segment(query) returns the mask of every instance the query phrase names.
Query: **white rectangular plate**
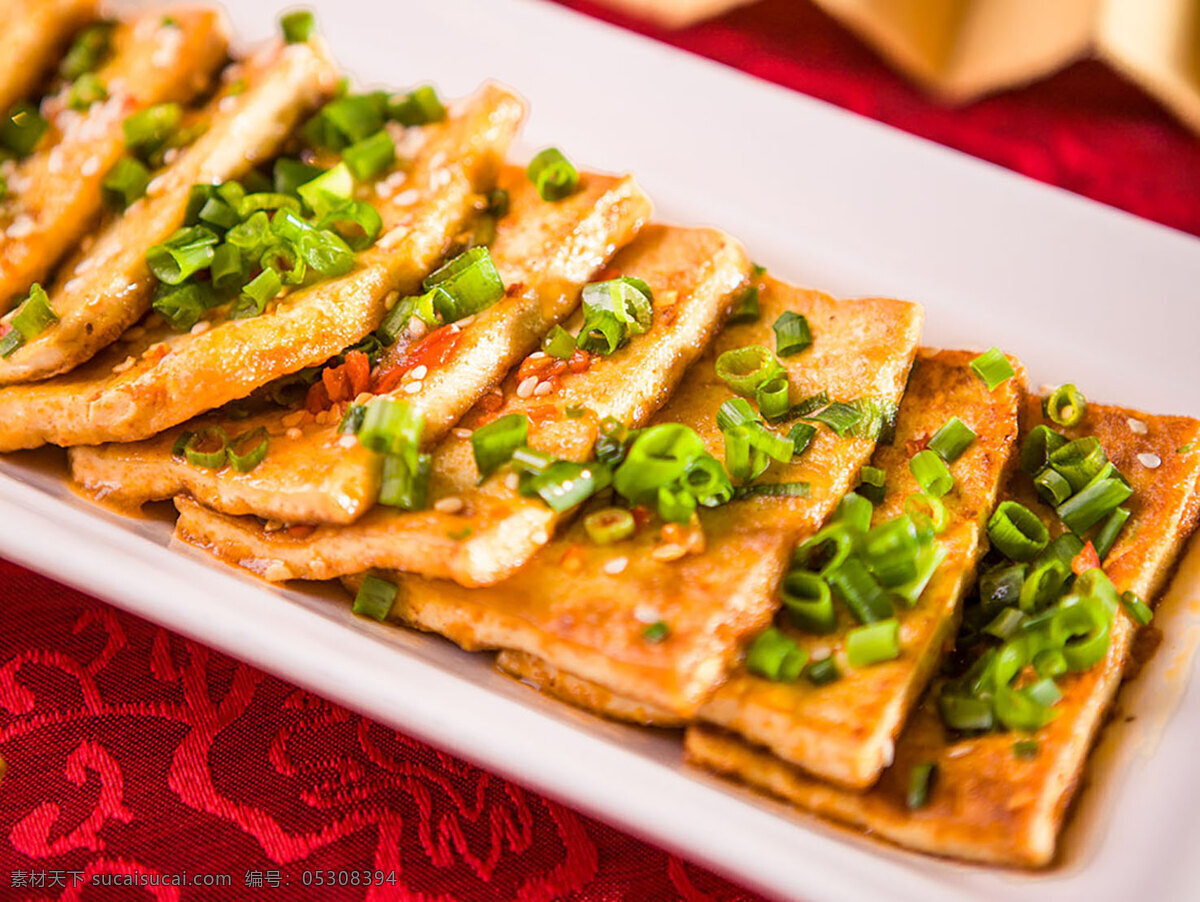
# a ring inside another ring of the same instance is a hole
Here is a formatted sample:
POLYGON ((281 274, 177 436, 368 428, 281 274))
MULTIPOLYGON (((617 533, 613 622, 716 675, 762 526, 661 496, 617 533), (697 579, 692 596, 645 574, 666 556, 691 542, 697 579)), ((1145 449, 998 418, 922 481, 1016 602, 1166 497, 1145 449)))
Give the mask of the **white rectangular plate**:
MULTIPOLYGON (((398 85, 433 79, 447 95, 465 94, 486 78, 498 78, 523 91, 533 108, 523 151, 554 143, 589 167, 635 171, 666 220, 721 226, 744 240, 753 257, 784 277, 846 295, 879 294, 912 298, 927 307, 926 343, 949 347, 998 345, 1023 357, 1035 383, 1072 380, 1094 398, 1199 416, 1200 241, 1091 203, 683 53, 532 0, 447 0, 421 5, 352 0, 310 0, 336 53, 364 82, 398 85)), ((769 893, 808 900, 888 899, 1181 899, 1200 882, 1200 820, 1193 815, 1200 785, 1193 752, 1200 739, 1200 706, 1188 656, 1200 630, 1200 548, 1194 543, 1159 620, 1168 637, 1146 672, 1120 696, 1123 717, 1107 730, 1066 837, 1065 863, 1046 875, 1025 875, 951 864, 875 844, 683 766, 677 737, 608 724, 542 698, 491 670, 489 657, 466 655, 442 640, 354 619, 339 592, 274 589, 169 545, 166 522, 122 520, 81 501, 35 455, 0 460, 0 553, 608 820, 769 893)), ((241 0, 230 11, 239 37, 250 41, 270 34, 279 5, 241 0)))

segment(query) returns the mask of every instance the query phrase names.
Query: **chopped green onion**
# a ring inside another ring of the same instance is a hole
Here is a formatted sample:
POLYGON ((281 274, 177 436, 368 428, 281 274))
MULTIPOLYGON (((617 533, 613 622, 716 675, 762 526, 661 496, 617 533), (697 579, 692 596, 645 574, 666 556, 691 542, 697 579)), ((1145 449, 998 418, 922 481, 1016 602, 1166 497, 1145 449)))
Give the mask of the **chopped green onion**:
POLYGON ((73 83, 68 98, 68 104, 71 109, 78 111, 85 111, 93 104, 105 100, 108 96, 106 87, 102 80, 92 72, 81 74, 73 83))
MULTIPOLYGON (((696 458, 689 467, 682 479, 682 488, 699 503, 706 507, 716 507, 729 501, 739 494, 734 491, 728 475, 720 462, 710 455, 705 454, 696 458)), ((805 483, 790 483, 761 487, 765 494, 778 495, 800 495, 807 496, 809 486, 805 483)))
POLYGON ((1066 660, 1061 650, 1053 648, 1047 648, 1035 653, 1033 660, 1033 665, 1037 674, 1042 677, 1058 678, 1067 672, 1066 660))
POLYGON ((1068 383, 1059 386, 1050 393, 1043 401, 1043 410, 1048 419, 1060 426, 1069 427, 1077 425, 1083 420, 1086 413, 1086 397, 1072 384, 1068 383))
POLYGON ((227 449, 229 462, 237 472, 246 473, 255 469, 265 458, 268 452, 269 444, 269 435, 265 427, 261 426, 255 429, 238 436, 229 441, 227 449))
POLYGON ((172 286, 180 285, 192 275, 209 266, 213 259, 214 247, 219 240, 216 234, 204 226, 192 226, 178 230, 164 243, 152 246, 146 253, 146 261, 151 271, 159 281, 172 286))
POLYGON ((753 674, 769 680, 779 682, 793 682, 798 679, 807 661, 808 655, 806 650, 798 646, 796 642, 775 627, 769 627, 755 638, 747 650, 745 664, 748 671, 753 674))
POLYGON ((860 668, 895 659, 900 655, 898 624, 894 617, 854 628, 847 634, 846 647, 847 660, 852 667, 860 668))
POLYGON ((380 397, 372 400, 368 405, 359 434, 359 443, 375 453, 398 455, 419 447, 424 427, 424 418, 418 409, 404 400, 380 397))
POLYGON ((222 468, 226 464, 228 449, 228 435, 218 426, 210 426, 190 435, 184 445, 184 455, 190 465, 214 470, 222 468))
POLYGON ((345 149, 342 154, 342 159, 358 181, 368 181, 378 177, 392 166, 396 158, 394 141, 386 129, 382 129, 376 133, 353 144, 345 149))
POLYGON ((441 266, 424 280, 423 287, 428 291, 438 287, 453 301, 453 311, 444 311, 443 318, 446 323, 478 313, 487 308, 504 296, 505 290, 503 282, 487 248, 482 246, 469 249, 441 266))
POLYGON ((1105 520, 1093 541, 1093 545, 1100 560, 1104 560, 1110 552, 1131 514, 1128 509, 1120 506, 1111 512, 1105 520))
POLYGON ((1051 707, 1062 699, 1062 693, 1056 685, 1053 679, 1048 677, 1039 679, 1024 690, 1028 697, 1044 707, 1051 707))
POLYGON ((779 357, 786 357, 799 353, 812 345, 813 341, 811 332, 807 318, 792 311, 785 311, 777 318, 772 327, 776 335, 776 352, 779 357))
POLYGON ((536 494, 555 512, 562 513, 573 508, 610 484, 612 478, 608 467, 598 463, 582 464, 564 460, 557 460, 545 467, 542 471, 531 477, 523 484, 522 491, 531 494, 536 494))
POLYGON ((989 520, 987 530, 991 543, 1000 553, 1016 562, 1029 562, 1049 544, 1049 531, 1040 518, 1032 511, 1015 501, 1004 501, 999 504, 989 520))
POLYGON ((995 388, 1016 374, 1010 362, 998 348, 993 347, 970 362, 970 368, 987 386, 990 392, 995 388))
POLYGON ((372 95, 351 95, 347 94, 330 101, 307 121, 301 129, 305 138, 313 147, 323 147, 338 151, 383 129, 386 101, 372 95))
POLYGON ((985 610, 1018 604, 1027 569, 1027 564, 1000 564, 986 570, 979 576, 979 594, 981 603, 985 610))
POLYGON ((818 661, 813 661, 804 668, 803 675, 811 684, 817 687, 827 685, 840 679, 841 674, 832 655, 818 661))
POLYGON ((193 327, 203 315, 216 301, 211 286, 204 283, 191 282, 175 287, 161 285, 152 303, 153 309, 166 320, 176 330, 185 331, 193 327))
POLYGON ((721 404, 716 417, 717 426, 723 432, 737 426, 758 424, 759 420, 752 406, 744 398, 737 397, 728 399, 721 404))
POLYGON ((511 460, 514 451, 525 444, 528 434, 529 420, 524 414, 511 414, 501 417, 475 430, 470 436, 475 460, 481 479, 486 479, 497 469, 511 460))
POLYGON ((846 521, 839 520, 827 526, 798 546, 793 554, 792 565, 797 568, 814 569, 819 566, 820 575, 827 578, 844 563, 848 560, 855 548, 857 537, 855 527, 848 517, 846 521))
POLYGON ((787 414, 789 407, 788 399, 789 385, 786 375, 781 374, 772 378, 758 386, 756 393, 756 397, 760 411, 765 418, 770 421, 779 421, 787 414))
POLYGON ((367 575, 361 584, 353 603, 353 613, 370 617, 381 622, 387 619, 398 593, 398 585, 373 575, 367 575))
POLYGON ((308 10, 296 10, 283 14, 280 19, 280 26, 286 43, 291 44, 307 42, 311 37, 315 29, 315 21, 313 13, 308 10))
POLYGON ((39 114, 37 107, 25 102, 20 102, 8 110, 7 114, 0 123, 0 149, 7 150, 19 159, 31 154, 49 127, 49 122, 39 114))
POLYGON ((895 609, 890 598, 859 557, 850 557, 831 570, 828 566, 822 570, 830 586, 860 624, 870 624, 894 617, 895 609))
POLYGON ((1038 425, 1028 433, 1021 446, 1020 455, 1021 470, 1031 476, 1040 472, 1049 463, 1051 454, 1069 441, 1066 437, 1044 425, 1038 425))
POLYGON ((864 412, 855 404, 838 401, 833 403, 818 413, 809 415, 804 418, 810 421, 823 423, 835 432, 839 437, 843 437, 864 419, 864 412))
POLYGON ((34 283, 31 287, 28 295, 11 319, 11 331, 4 336, 5 345, 0 351, 4 357, 10 356, 19 347, 25 343, 34 339, 59 320, 52 308, 47 294, 39 283, 34 283))
POLYGON ((656 644, 664 641, 669 635, 669 627, 666 622, 660 620, 648 625, 643 629, 642 634, 643 638, 648 642, 656 644))
POLYGON ((634 277, 625 276, 615 279, 586 285, 582 293, 583 323, 577 341, 579 348, 606 356, 612 354, 631 336, 646 333, 652 322, 652 291, 645 282, 634 277))
POLYGON ((111 36, 114 25, 109 22, 99 22, 83 29, 75 38, 59 65, 59 74, 64 80, 73 81, 82 75, 98 68, 111 49, 111 36))
POLYGON ((1038 558, 1021 587, 1018 605, 1022 611, 1031 614, 1042 611, 1059 596, 1070 574, 1068 566, 1058 559, 1053 557, 1038 558))
POLYGON ((873 513, 873 507, 870 501, 861 495, 854 492, 850 492, 843 496, 838 505, 835 516, 836 521, 845 525, 848 530, 864 533, 869 529, 873 513))
POLYGON ((384 454, 379 503, 386 506, 396 507, 405 510, 422 510, 426 505, 433 456, 428 453, 417 453, 413 446, 402 454, 384 454))
POLYGON ((1018 609, 1011 607, 1005 607, 995 618, 984 627, 984 632, 1002 640, 1007 640, 1017 633, 1026 620, 1025 615, 1018 609))
MULTIPOLYGON (((308 207, 318 216, 322 216, 353 196, 354 186, 354 177, 348 165, 342 162, 297 187, 295 191, 308 207)), ((248 209, 241 214, 248 215, 248 209)))
POLYGON ((682 478, 696 459, 707 453, 701 440, 692 429, 680 424, 667 423, 650 427, 641 431, 630 447, 623 462, 615 471, 613 485, 617 492, 634 504, 643 504, 656 501, 659 487, 672 485, 682 478))
POLYGON ((758 484, 738 487, 733 493, 733 497, 740 500, 750 497, 760 496, 771 497, 795 497, 808 498, 811 494, 811 484, 806 481, 794 481, 796 482, 758 484))
POLYGON ((1069 672, 1080 672, 1088 670, 1101 661, 1108 652, 1111 633, 1111 616, 1106 610, 1102 598, 1098 596, 1083 596, 1074 604, 1059 607, 1049 623, 1049 635, 1054 645, 1061 648, 1069 672))
POLYGON ((391 98, 387 106, 388 117, 406 126, 418 126, 442 121, 446 115, 446 111, 434 88, 428 84, 416 88, 406 94, 391 98))
POLYGON ((929 441, 927 447, 938 454, 946 463, 952 463, 969 447, 976 438, 976 433, 957 416, 953 416, 939 429, 929 441))
POLYGON ((232 318, 242 318, 260 315, 265 309, 268 303, 276 297, 282 289, 282 280, 278 273, 268 267, 243 287, 239 298, 232 311, 232 318))
POLYGON ((803 454, 812 441, 816 434, 816 428, 808 423, 797 423, 792 426, 787 438, 792 442, 792 457, 798 457, 803 454))
POLYGON ((1086 486, 1104 467, 1108 459, 1097 437, 1090 436, 1071 441, 1062 445, 1051 452, 1048 459, 1049 465, 1067 479, 1073 492, 1077 492, 1086 486))
POLYGON ((915 578, 917 569, 917 560, 920 544, 917 536, 916 525, 912 517, 901 515, 878 525, 869 530, 863 538, 861 550, 862 556, 879 583, 888 589, 892 589, 915 578))
POLYGON ((835 630, 837 622, 830 589, 825 580, 815 573, 793 570, 785 575, 781 589, 784 609, 792 623, 798 628, 819 635, 827 635, 835 630))
POLYGON ((554 325, 544 338, 541 346, 544 353, 559 359, 569 359, 573 354, 576 348, 576 341, 574 336, 560 325, 554 325))
POLYGON ((360 431, 366 415, 367 405, 363 404, 352 404, 347 407, 337 430, 339 434, 350 434, 355 435, 360 431))
POLYGON ((1071 485, 1065 477, 1052 467, 1046 465, 1034 478, 1034 487, 1040 499, 1051 506, 1057 506, 1067 500, 1072 493, 1071 485))
POLYGON ((858 485, 855 490, 872 504, 882 504, 886 495, 886 473, 884 469, 864 464, 860 471, 858 485))
POLYGON ((227 243, 222 243, 215 248, 213 260, 210 266, 210 281, 212 285, 218 292, 227 293, 239 290, 246 280, 246 265, 240 252, 237 248, 227 243))
POLYGON ((1119 477, 1103 477, 1099 473, 1096 478, 1070 498, 1056 508, 1057 514, 1067 527, 1077 534, 1081 534, 1109 514, 1132 495, 1133 489, 1119 477))
POLYGON ((788 414, 788 418, 802 418, 827 407, 830 403, 830 399, 826 391, 822 391, 800 401, 800 402, 792 407, 788 414))
POLYGON ((940 498, 949 492, 954 484, 953 478, 943 459, 934 451, 927 448, 914 455, 909 463, 910 470, 925 493, 933 497, 940 498))
POLYGON ((626 508, 610 507, 589 514, 584 520, 584 527, 590 539, 597 544, 610 544, 630 537, 635 531, 635 522, 632 514, 626 508))
POLYGON ((624 460, 633 436, 623 423, 612 417, 606 417, 599 423, 598 434, 594 447, 594 454, 598 461, 614 466, 619 464, 624 460))
POLYGON ((1121 604, 1129 616, 1140 626, 1145 626, 1150 623, 1153 617, 1153 612, 1134 591, 1125 591, 1121 597, 1121 604))
POLYGON ((905 500, 905 512, 914 518, 924 517, 928 519, 934 533, 939 535, 949 524, 951 518, 944 504, 940 499, 924 493, 912 493, 905 500))
POLYGON ((760 314, 759 297, 759 289, 757 285, 750 285, 742 291, 735 302, 726 322, 730 324, 753 322, 757 320, 760 314))
POLYGON ((132 114, 125 119, 123 125, 126 148, 144 160, 164 146, 172 135, 178 129, 183 117, 183 110, 179 103, 170 102, 151 106, 132 114))
POLYGON ((936 773, 936 765, 932 763, 921 763, 913 766, 910 772, 906 800, 906 807, 910 810, 920 809, 927 805, 929 796, 936 773))
POLYGON ((579 182, 579 174, 576 169, 557 148, 550 147, 540 151, 530 162, 526 171, 527 177, 536 187, 543 201, 555 201, 563 199, 575 191, 579 182))
POLYGON ((939 712, 945 725, 951 729, 963 732, 985 730, 990 730, 994 724, 992 705, 985 699, 942 691, 938 699, 939 712))

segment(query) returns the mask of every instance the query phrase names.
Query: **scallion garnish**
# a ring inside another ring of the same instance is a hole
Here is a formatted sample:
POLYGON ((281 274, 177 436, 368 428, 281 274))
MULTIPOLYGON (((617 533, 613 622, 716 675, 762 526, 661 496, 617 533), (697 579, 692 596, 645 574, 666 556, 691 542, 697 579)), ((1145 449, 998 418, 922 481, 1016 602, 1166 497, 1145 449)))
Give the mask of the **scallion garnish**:
POLYGON ((1043 410, 1048 419, 1060 426, 1067 427, 1078 425, 1083 419, 1086 413, 1086 397, 1072 384, 1068 383, 1059 386, 1043 399, 1043 410))
POLYGON ((18 158, 24 158, 31 154, 49 127, 49 122, 39 114, 37 107, 26 102, 20 102, 10 108, 0 122, 0 149, 5 150, 18 158))
POLYGON ((909 781, 906 796, 906 807, 910 810, 920 809, 927 805, 937 770, 935 763, 926 762, 914 765, 909 774, 909 781))
POLYGON ((886 471, 882 468, 866 465, 860 469, 859 482, 856 490, 864 498, 873 504, 877 505, 882 503, 886 496, 886 471))
POLYGON ((664 621, 659 620, 646 626, 642 632, 643 638, 648 642, 655 644, 665 641, 669 634, 669 625, 664 621))
POLYGON ((1093 545, 1100 560, 1104 561, 1114 545, 1120 533, 1131 514, 1129 510, 1123 507, 1117 507, 1107 517, 1093 540, 1093 545))
POLYGON ((171 102, 153 105, 132 114, 125 119, 123 125, 126 147, 132 154, 145 161, 165 146, 182 122, 183 110, 180 104, 171 102))
POLYGON ((45 330, 59 320, 51 306, 48 295, 39 283, 33 283, 28 295, 13 315, 10 321, 11 329, 0 338, 0 356, 7 358, 13 354, 18 348, 42 334, 45 330))
POLYGON ((557 148, 550 147, 541 151, 533 157, 526 170, 527 176, 536 187, 543 201, 555 201, 563 199, 575 191, 579 182, 579 174, 577 170, 557 148))
POLYGON ((789 383, 786 375, 782 373, 759 385, 756 391, 756 398, 760 411, 765 419, 772 422, 780 420, 789 412, 789 383))
POLYGON ((501 417, 473 431, 471 441, 475 461, 481 479, 485 479, 501 466, 509 462, 515 450, 525 444, 528 433, 529 421, 527 417, 521 414, 511 414, 501 417))
POLYGON ((925 493, 933 497, 940 498, 950 491, 954 483, 953 477, 942 458, 933 450, 925 449, 914 455, 909 463, 910 470, 925 493))
POLYGON ((1049 462, 1051 454, 1069 441, 1066 437, 1044 425, 1039 425, 1030 431, 1021 445, 1020 456, 1021 470, 1032 477, 1040 472, 1049 462))
POLYGON ((750 673, 772 681, 781 682, 793 682, 798 679, 803 670, 808 658, 806 650, 798 646, 796 642, 775 627, 769 627, 755 638, 747 649, 745 663, 746 668, 750 673))
POLYGON ((1133 490, 1120 476, 1109 463, 1085 486, 1055 509, 1059 517, 1075 534, 1081 534, 1108 515, 1132 495, 1133 490))
POLYGON ((833 657, 830 656, 821 660, 812 662, 806 666, 803 672, 804 677, 813 685, 819 687, 837 681, 842 676, 833 657))
POLYGON ((799 353, 812 345, 813 340, 807 317, 792 311, 785 311, 777 318, 772 327, 776 335, 776 354, 780 357, 787 357, 799 353))
POLYGON ((1051 452, 1048 457, 1049 465, 1063 476, 1068 482, 1073 493, 1082 489, 1100 473, 1108 462, 1107 456, 1097 438, 1091 436, 1067 442, 1051 452))
POLYGON ((398 593, 398 585, 373 575, 367 575, 362 581, 353 603, 353 613, 366 616, 381 622, 387 619, 398 593))
POLYGON ((358 433, 360 444, 374 452, 387 455, 399 455, 420 445, 424 425, 423 416, 414 406, 403 400, 380 397, 372 400, 367 406, 362 425, 358 433))
POLYGON ((451 322, 482 311, 504 296, 504 284, 486 247, 476 247, 468 250, 444 264, 426 278, 423 285, 426 291, 440 289, 442 294, 436 296, 435 301, 449 299, 453 308, 440 310, 443 322, 451 322))
POLYGON ((860 668, 895 659, 900 656, 899 624, 893 617, 854 628, 847 634, 846 651, 848 663, 853 667, 860 668))
POLYGON ((780 375, 785 375, 785 371, 773 354, 764 347, 757 345, 749 345, 723 352, 717 359, 715 366, 716 375, 733 391, 745 397, 755 397, 759 387, 780 375))
POLYGON ((1056 507, 1068 499, 1072 493, 1071 485, 1063 475, 1051 467, 1046 466, 1034 478, 1034 486, 1039 498, 1049 505, 1056 507))
POLYGON ((604 465, 597 462, 585 464, 564 460, 556 460, 522 481, 521 492, 531 495, 536 494, 553 510, 558 513, 566 512, 608 486, 612 479, 611 471, 604 465))
POLYGON ((269 444, 269 435, 265 427, 261 426, 229 440, 227 448, 228 459, 231 466, 239 473, 246 473, 255 469, 265 458, 268 452, 269 444))
POLYGON ((144 195, 151 178, 149 170, 138 160, 132 157, 126 156, 118 160, 102 181, 101 186, 102 196, 107 206, 118 211, 123 210, 136 200, 144 195))
POLYGON ((1153 617, 1153 612, 1134 591, 1126 591, 1121 596, 1121 604, 1129 616, 1140 626, 1145 626, 1150 623, 1153 617))
POLYGON ((577 339, 578 348, 606 356, 615 352, 630 336, 644 333, 650 328, 653 317, 653 293, 647 283, 635 277, 623 276, 616 279, 585 285, 582 294, 583 323, 577 339))
POLYGON ((313 13, 308 10, 296 10, 284 14, 280 18, 280 26, 286 43, 291 44, 308 42, 315 29, 315 19, 313 13))
POLYGON ((1015 757, 1022 760, 1030 760, 1037 757, 1040 747, 1037 740, 1019 740, 1013 743, 1013 752, 1015 757))
POLYGON ((952 463, 967 449, 976 438, 976 433, 958 417, 954 416, 949 419, 934 435, 929 441, 927 447, 938 454, 946 463, 952 463))
POLYGON ((199 467, 216 470, 225 466, 228 454, 228 436, 220 426, 209 426, 190 434, 182 450, 189 464, 199 467))
POLYGON ((733 498, 740 500, 751 497, 793 497, 808 498, 811 494, 811 483, 804 481, 794 481, 796 482, 772 483, 764 483, 737 487, 733 492, 733 498))
POLYGON ((804 417, 810 421, 823 423, 835 432, 839 437, 843 437, 864 419, 864 414, 856 404, 838 401, 831 404, 819 412, 804 417))
POLYGON ((574 336, 560 325, 555 324, 547 334, 543 340, 541 347, 544 353, 559 359, 568 359, 573 355, 576 348, 576 340, 574 336))
POLYGON ((990 392, 1015 375, 1015 371, 1006 356, 998 348, 993 347, 971 361, 970 368, 987 386, 990 392))
POLYGON ((781 589, 784 610, 790 621, 798 628, 814 634, 825 635, 834 631, 837 623, 831 591, 825 580, 818 574, 806 571, 793 570, 785 575, 781 589))
POLYGON ((80 75, 72 84, 68 99, 68 106, 72 109, 78 111, 85 111, 93 104, 105 100, 108 96, 106 87, 101 79, 93 73, 88 72, 80 75))
POLYGON ((827 392, 822 391, 804 399, 792 407, 788 414, 788 418, 802 418, 825 408, 830 405, 830 399, 827 392))
POLYGON ((233 318, 240 318, 260 315, 264 311, 268 302, 276 297, 282 288, 282 279, 272 268, 266 267, 258 276, 242 287, 241 294, 232 311, 233 318))
POLYGON ((353 144, 345 149, 342 154, 343 160, 358 181, 366 181, 377 178, 390 168, 395 161, 395 143, 385 128, 376 133, 353 144))
POLYGON ((151 247, 146 253, 146 261, 153 275, 162 283, 173 286, 179 285, 196 273, 208 267, 213 258, 215 245, 219 242, 218 234, 203 226, 193 226, 179 230, 165 242, 151 247))
POLYGON ((74 81, 82 75, 97 69, 111 50, 111 36, 114 24, 108 22, 99 22, 83 29, 75 38, 59 65, 59 74, 65 81, 74 81))
POLYGON ((429 85, 420 86, 405 94, 389 98, 387 105, 388 118, 407 126, 418 126, 442 121, 446 115, 446 111, 434 88, 429 85))
POLYGON ((584 527, 590 539, 597 544, 610 544, 625 539, 632 535, 635 529, 635 522, 632 514, 626 508, 610 507, 589 514, 584 520, 584 527))
POLYGON ((788 439, 792 442, 793 446, 792 457, 798 457, 803 454, 808 447, 815 436, 816 432, 816 427, 808 423, 796 423, 791 428, 788 435, 788 439))
POLYGON ((1045 549, 1049 541, 1049 532, 1046 526, 1034 512, 1017 502, 1009 500, 1000 503, 989 520, 987 530, 991 543, 1000 553, 1016 562, 1028 562, 1045 549))

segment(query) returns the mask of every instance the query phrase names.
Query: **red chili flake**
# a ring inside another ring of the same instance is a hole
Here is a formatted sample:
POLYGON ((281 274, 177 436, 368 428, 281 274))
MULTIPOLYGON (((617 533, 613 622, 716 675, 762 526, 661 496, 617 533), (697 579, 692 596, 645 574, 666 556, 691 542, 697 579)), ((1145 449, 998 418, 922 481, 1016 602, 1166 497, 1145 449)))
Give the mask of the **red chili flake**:
POLYGON ((1072 560, 1072 570, 1075 575, 1080 575, 1088 570, 1100 568, 1101 563, 1093 543, 1089 540, 1077 556, 1072 560))
POLYGON ((434 330, 409 349, 402 360, 393 368, 376 374, 374 382, 374 394, 384 394, 390 392, 399 386, 405 374, 410 370, 420 365, 424 365, 431 370, 444 364, 458 343, 463 332, 450 324, 434 330))
POLYGON ((594 356, 582 349, 576 349, 567 363, 568 370, 574 374, 579 374, 587 371, 590 367, 593 357, 594 356))
POLYGON ((640 528, 646 525, 650 520, 652 516, 650 509, 642 505, 637 505, 630 509, 630 511, 635 523, 635 528, 640 528))
POLYGON ((328 409, 334 404, 350 401, 370 387, 370 369, 369 358, 364 352, 355 350, 347 353, 344 362, 337 366, 327 366, 322 372, 320 380, 311 386, 306 397, 305 406, 308 411, 315 414, 328 409))

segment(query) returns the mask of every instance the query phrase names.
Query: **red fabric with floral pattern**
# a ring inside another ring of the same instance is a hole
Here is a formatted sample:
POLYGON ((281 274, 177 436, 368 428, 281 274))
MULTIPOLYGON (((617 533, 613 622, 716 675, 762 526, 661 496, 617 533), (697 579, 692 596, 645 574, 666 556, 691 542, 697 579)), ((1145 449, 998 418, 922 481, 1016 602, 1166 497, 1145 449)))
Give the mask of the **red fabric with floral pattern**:
MULTIPOLYGON (((0 634, 0 752, 9 767, 0 788, 0 898, 81 900, 336 899, 508 900, 593 899, 746 899, 751 894, 655 848, 238 662, 0 560, 0 593, 5 625, 0 634), (395 872, 395 882, 372 888, 304 886, 303 873, 330 870, 395 872), (190 878, 229 873, 230 887, 71 885, 107 874, 125 882, 184 872, 190 878)), ((1167 224, 1200 234, 1200 144, 1140 93, 1094 63, 1078 65, 1045 83, 955 112, 936 107, 896 77, 840 27, 799 0, 770 0, 673 35, 648 33, 767 78, 1167 224)))

